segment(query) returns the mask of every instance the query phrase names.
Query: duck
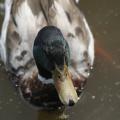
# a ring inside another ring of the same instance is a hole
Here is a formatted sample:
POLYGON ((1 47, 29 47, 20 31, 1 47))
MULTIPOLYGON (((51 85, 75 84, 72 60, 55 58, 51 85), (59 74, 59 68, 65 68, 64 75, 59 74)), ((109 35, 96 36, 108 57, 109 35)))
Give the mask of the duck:
POLYGON ((10 79, 21 95, 28 103, 41 108, 57 108, 63 106, 72 106, 76 104, 79 100, 82 92, 85 86, 87 79, 90 75, 90 72, 94 62, 94 38, 89 26, 84 15, 77 6, 79 0, 68 0, 64 1, 58 0, 12 0, 5 0, 5 14, 3 23, 1 31, 0 44, 0 56, 6 68, 10 74, 10 79))

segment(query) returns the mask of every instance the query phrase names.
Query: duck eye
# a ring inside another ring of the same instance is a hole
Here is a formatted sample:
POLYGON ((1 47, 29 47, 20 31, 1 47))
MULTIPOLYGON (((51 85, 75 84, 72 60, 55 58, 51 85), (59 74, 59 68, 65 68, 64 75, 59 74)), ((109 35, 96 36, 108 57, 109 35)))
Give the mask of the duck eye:
POLYGON ((61 78, 59 74, 58 76, 59 80, 61 78))
POLYGON ((65 55, 66 54, 64 50, 63 54, 65 55))
POLYGON ((67 72, 65 74, 67 77, 67 72))

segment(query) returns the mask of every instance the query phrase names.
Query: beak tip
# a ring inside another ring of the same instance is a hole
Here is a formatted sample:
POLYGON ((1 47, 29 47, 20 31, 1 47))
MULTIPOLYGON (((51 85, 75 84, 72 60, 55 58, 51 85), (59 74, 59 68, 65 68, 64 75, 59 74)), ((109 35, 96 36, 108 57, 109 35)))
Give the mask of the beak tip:
MULTIPOLYGON (((63 105, 68 106, 73 106, 78 102, 79 98, 80 97, 75 98, 69 97, 68 99, 68 97, 65 99, 60 99, 60 101, 61 101, 63 105)), ((60 96, 60 98, 61 98, 61 97, 60 96)))
POLYGON ((69 100, 69 104, 67 105, 71 106, 75 105, 75 102, 73 100, 69 100))

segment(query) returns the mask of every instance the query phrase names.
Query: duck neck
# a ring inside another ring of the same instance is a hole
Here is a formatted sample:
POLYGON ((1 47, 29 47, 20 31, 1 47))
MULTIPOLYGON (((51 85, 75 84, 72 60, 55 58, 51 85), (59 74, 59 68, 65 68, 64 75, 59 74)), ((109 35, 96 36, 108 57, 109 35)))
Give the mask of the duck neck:
POLYGON ((39 69, 39 74, 46 79, 51 79, 52 77, 52 73, 45 69, 41 66, 39 65, 38 71, 39 69))
POLYGON ((44 84, 54 84, 54 82, 52 78, 48 78, 48 79, 44 77, 39 74, 38 73, 38 77, 39 81, 43 83, 44 84))
POLYGON ((53 81, 51 72, 50 72, 42 67, 42 66, 39 65, 39 69, 38 67, 39 72, 38 77, 39 81, 40 81, 44 84, 53 84, 53 81))

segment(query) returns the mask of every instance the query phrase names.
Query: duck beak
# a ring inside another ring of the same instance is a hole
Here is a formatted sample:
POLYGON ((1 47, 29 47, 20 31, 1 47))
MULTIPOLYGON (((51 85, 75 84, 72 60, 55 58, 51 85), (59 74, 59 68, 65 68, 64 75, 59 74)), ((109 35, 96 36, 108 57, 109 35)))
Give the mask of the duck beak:
POLYGON ((57 91, 59 98, 64 105, 66 105, 73 106, 76 102, 77 104, 78 98, 78 96, 74 87, 73 84, 70 74, 68 70, 68 69, 67 65, 64 65, 64 68, 62 70, 57 67, 59 66, 56 66, 54 71, 53 72, 53 76, 55 87, 57 91))

